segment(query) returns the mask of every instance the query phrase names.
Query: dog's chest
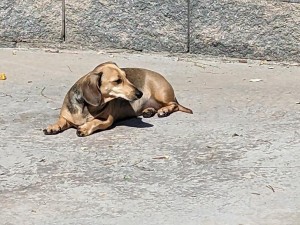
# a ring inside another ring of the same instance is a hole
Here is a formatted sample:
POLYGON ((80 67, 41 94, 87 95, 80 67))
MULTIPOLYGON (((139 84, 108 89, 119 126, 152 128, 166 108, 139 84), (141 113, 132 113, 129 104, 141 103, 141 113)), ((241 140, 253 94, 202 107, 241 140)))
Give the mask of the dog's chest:
POLYGON ((87 120, 85 121, 90 121, 96 118, 101 119, 107 119, 107 118, 109 114, 109 104, 104 104, 106 105, 96 106, 98 107, 90 106, 86 107, 83 111, 83 117, 87 120))

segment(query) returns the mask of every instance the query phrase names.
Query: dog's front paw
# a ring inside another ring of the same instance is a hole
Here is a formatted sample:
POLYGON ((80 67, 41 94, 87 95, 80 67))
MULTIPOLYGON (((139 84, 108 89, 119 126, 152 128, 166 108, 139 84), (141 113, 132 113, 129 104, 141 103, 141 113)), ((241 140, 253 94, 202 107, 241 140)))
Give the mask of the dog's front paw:
POLYGON ((85 125, 81 125, 83 126, 79 126, 76 133, 78 137, 84 137, 90 135, 92 133, 91 129, 90 129, 85 125))
POLYGON ((166 107, 159 109, 157 113, 158 117, 166 117, 170 115, 170 113, 166 107))
POLYGON ((89 134, 87 134, 79 129, 78 129, 76 133, 78 137, 84 137, 88 135, 89 134))
POLYGON ((60 129, 62 128, 57 125, 51 125, 49 126, 45 129, 43 129, 43 133, 46 135, 54 135, 59 133, 63 130, 60 129))
POLYGON ((142 115, 144 118, 148 118, 153 117, 156 113, 157 111, 153 108, 147 108, 143 110, 142 115))

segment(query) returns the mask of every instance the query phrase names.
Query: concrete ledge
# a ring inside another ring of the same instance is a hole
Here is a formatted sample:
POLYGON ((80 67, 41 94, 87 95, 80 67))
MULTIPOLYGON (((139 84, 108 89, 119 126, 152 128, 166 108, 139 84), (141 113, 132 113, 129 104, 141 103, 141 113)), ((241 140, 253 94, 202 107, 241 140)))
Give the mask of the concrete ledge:
POLYGON ((113 2, 88 0, 83 2, 71 0, 66 2, 66 41, 69 43, 74 43, 95 48, 105 48, 109 47, 130 49, 139 50, 164 51, 173 52, 186 52, 188 48, 187 45, 188 20, 187 16, 188 4, 186 0, 178 0, 174 1, 168 0, 163 2, 159 2, 154 0, 148 1, 139 0, 135 1, 121 1, 113 2))
POLYGON ((191 36, 190 49, 192 53, 197 53, 233 57, 260 58, 275 60, 283 60, 300 61, 300 5, 282 2, 270 1, 251 1, 247 0, 239 1, 231 0, 227 1, 221 0, 208 0, 206 1, 192 1, 191 10, 191 36))
POLYGON ((61 34, 62 14, 61 5, 62 5, 60 0, 42 0, 38 1, 30 0, 2 0, 0 3, 0 42, 7 47, 11 47, 11 42, 41 42, 60 41, 61 34))

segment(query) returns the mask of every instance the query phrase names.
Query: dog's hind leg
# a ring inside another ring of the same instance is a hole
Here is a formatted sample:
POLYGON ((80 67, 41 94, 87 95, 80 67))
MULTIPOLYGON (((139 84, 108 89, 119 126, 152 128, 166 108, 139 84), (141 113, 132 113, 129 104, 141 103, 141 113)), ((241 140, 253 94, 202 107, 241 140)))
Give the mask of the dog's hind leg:
POLYGON ((170 114, 179 110, 178 104, 175 102, 171 102, 161 108, 159 109, 158 109, 157 113, 158 117, 165 117, 170 115, 170 114))
POLYGON ((52 125, 50 125, 45 129, 43 131, 45 135, 52 135, 57 134, 71 127, 71 125, 64 117, 60 116, 60 117, 56 123, 52 125))

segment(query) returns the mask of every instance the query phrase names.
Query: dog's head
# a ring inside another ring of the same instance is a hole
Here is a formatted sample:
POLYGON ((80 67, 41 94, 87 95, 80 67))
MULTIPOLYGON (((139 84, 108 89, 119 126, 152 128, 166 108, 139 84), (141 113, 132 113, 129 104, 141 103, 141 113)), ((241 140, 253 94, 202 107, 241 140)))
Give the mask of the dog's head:
POLYGON ((122 98, 129 101, 133 101, 138 99, 142 97, 143 93, 136 88, 126 77, 125 72, 118 67, 115 63, 111 62, 106 62, 98 66, 87 76, 83 82, 83 86, 82 88, 83 92, 83 96, 86 102, 94 106, 97 106, 101 104, 101 102, 107 102, 116 98, 122 98))

